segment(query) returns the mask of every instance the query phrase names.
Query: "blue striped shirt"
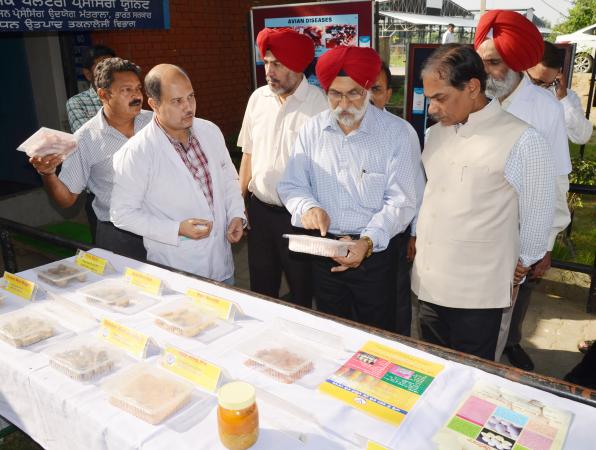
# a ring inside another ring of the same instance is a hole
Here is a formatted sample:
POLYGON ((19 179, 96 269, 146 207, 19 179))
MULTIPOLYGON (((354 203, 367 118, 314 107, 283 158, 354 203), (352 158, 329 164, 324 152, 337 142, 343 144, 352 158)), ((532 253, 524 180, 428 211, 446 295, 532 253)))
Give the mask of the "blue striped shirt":
POLYGON ((335 234, 350 234, 371 237, 374 252, 385 250, 390 239, 407 228, 415 215, 417 202, 415 184, 420 168, 420 153, 417 142, 413 143, 409 124, 404 120, 369 105, 359 128, 345 135, 329 109, 308 120, 301 130, 281 181, 278 185, 278 194, 292 216, 292 224, 302 228, 301 215, 313 207, 320 207, 326 211, 331 220, 329 232, 335 234))

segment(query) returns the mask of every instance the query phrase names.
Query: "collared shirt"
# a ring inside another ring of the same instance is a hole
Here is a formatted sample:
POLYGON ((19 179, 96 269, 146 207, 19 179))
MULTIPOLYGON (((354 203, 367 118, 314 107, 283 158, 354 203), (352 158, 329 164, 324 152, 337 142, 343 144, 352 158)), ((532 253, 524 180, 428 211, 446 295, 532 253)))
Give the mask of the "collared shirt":
POLYGON ((155 121, 158 126, 164 133, 186 166, 193 177, 198 183, 206 198, 211 210, 213 210, 213 187, 208 165, 208 161, 206 156, 201 147, 199 142, 194 135, 190 127, 188 139, 186 146, 176 139, 169 135, 160 123, 155 115, 155 121))
POLYGON ((415 181, 420 165, 420 153, 418 144, 413 149, 409 123, 370 105, 367 110, 358 128, 347 135, 340 129, 332 112, 328 109, 308 121, 300 132, 293 152, 283 177, 278 186, 278 192, 286 207, 292 215, 293 226, 302 227, 301 216, 314 206, 325 210, 330 218, 329 232, 338 235, 347 234, 371 237, 376 252, 386 249, 390 239, 407 228, 416 212, 416 196, 415 181))
POLYGON ((443 34, 442 39, 442 44, 447 44, 456 42, 455 38, 454 33, 449 30, 448 30, 443 34))
POLYGON ((593 129, 593 125, 591 121, 587 119, 579 97, 573 90, 567 88, 567 95, 559 101, 563 105, 567 132, 569 140, 576 144, 581 145, 589 141, 592 135, 593 129))
MULTIPOLYGON (((520 259, 523 265, 527 267, 533 264, 542 258, 547 250, 548 239, 553 221, 555 200, 554 178, 554 167, 549 145, 538 131, 529 126, 522 134, 513 147, 505 163, 504 172, 505 178, 518 194, 519 202, 520 232, 520 259)), ((458 133, 477 133, 475 126, 477 122, 482 120, 484 110, 496 107, 500 102, 494 98, 484 109, 470 115, 466 124, 455 126, 458 133)))
MULTIPOLYGON (((96 197, 93 203, 93 208, 99 220, 104 221, 109 221, 110 198, 113 186, 113 177, 112 156, 129 140, 121 132, 110 126, 104 116, 102 108, 93 118, 86 123, 75 133, 78 143, 78 149, 64 161, 59 175, 60 179, 72 193, 79 194, 87 187, 96 197)), ((153 113, 148 111, 142 111, 134 118, 134 130, 135 134, 151 121, 153 113)))
POLYGON ((244 153, 251 154, 251 165, 252 175, 248 188, 257 198, 266 203, 283 206, 277 192, 277 185, 283 173, 299 132, 306 120, 328 108, 328 103, 325 95, 321 89, 308 83, 304 76, 295 92, 282 103, 277 95, 272 92, 268 85, 258 88, 251 96, 248 103, 238 141, 238 146, 242 147, 244 153))
POLYGON ((69 122, 71 131, 73 133, 89 120, 95 116, 102 106, 101 102, 94 88, 90 87, 89 89, 73 96, 67 100, 66 107, 69 122))

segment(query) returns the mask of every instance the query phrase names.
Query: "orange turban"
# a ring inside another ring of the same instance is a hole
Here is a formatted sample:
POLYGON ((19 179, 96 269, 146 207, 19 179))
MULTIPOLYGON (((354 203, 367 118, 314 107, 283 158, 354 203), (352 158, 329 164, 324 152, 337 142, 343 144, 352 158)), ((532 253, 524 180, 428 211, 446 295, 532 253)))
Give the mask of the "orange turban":
POLYGON ((316 67, 316 75, 323 89, 327 91, 334 80, 342 71, 362 87, 368 89, 375 81, 380 71, 381 65, 381 60, 376 51, 371 48, 348 46, 340 46, 329 50, 319 58, 316 67))
POLYGON ((482 15, 476 30, 474 45, 476 50, 488 36, 492 29, 492 38, 499 54, 508 67, 515 71, 519 72, 535 66, 542 60, 544 49, 544 41, 537 27, 525 17, 515 11, 493 10, 482 15))
POLYGON ((294 72, 303 72, 308 66, 314 57, 314 44, 311 38, 303 34, 301 34, 289 28, 282 28, 276 29, 264 28, 257 36, 257 44, 262 58, 264 58, 267 50, 270 50, 277 60, 294 72))

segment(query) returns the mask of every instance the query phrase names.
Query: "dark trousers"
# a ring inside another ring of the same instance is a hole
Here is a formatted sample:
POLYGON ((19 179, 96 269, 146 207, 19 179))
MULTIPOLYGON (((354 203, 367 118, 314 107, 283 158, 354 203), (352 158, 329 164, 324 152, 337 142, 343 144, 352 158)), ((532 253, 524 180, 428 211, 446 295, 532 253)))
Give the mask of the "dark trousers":
POLYGON ((537 281, 526 280, 523 284, 520 285, 518 295, 512 312, 510 326, 507 339, 506 348, 520 344, 522 337, 522 330, 523 324, 529 305, 532 292, 537 285, 537 281))
POLYGON ((421 301, 419 301, 419 313, 422 336, 425 341, 484 358, 488 360, 494 360, 502 313, 502 308, 490 309, 473 309, 451 308, 421 301))
POLYGON ((96 244, 99 247, 130 258, 141 261, 146 260, 146 251, 144 247, 142 237, 116 227, 110 222, 97 221, 96 244))
POLYGON ((92 204, 95 198, 95 195, 89 191, 87 191, 85 201, 85 210, 87 218, 90 228, 92 239, 92 243, 95 244, 96 242, 96 235, 97 225, 98 219, 93 209, 92 204))
POLYGON ((411 264, 406 260, 408 243, 410 238, 410 229, 409 227, 403 232, 396 236, 397 243, 396 260, 397 282, 396 307, 396 322, 394 331, 400 335, 410 336, 411 332, 412 313, 410 281, 410 272, 411 264))
POLYGON ((278 298, 281 283, 282 271, 285 275, 290 289, 290 302, 302 306, 311 308, 313 295, 311 257, 305 254, 290 252, 288 248, 288 239, 282 237, 283 234, 304 234, 305 230, 291 226, 291 216, 285 208, 266 204, 251 195, 248 207, 248 217, 251 229, 248 234, 248 255, 251 291, 272 297, 278 298))
POLYGON ((397 238, 393 238, 385 251, 374 253, 363 261, 357 269, 349 269, 343 272, 331 272, 330 269, 338 264, 330 258, 314 257, 313 268, 317 309, 320 311, 386 330, 393 331, 395 324, 396 296, 397 277, 396 272, 397 250, 397 238))

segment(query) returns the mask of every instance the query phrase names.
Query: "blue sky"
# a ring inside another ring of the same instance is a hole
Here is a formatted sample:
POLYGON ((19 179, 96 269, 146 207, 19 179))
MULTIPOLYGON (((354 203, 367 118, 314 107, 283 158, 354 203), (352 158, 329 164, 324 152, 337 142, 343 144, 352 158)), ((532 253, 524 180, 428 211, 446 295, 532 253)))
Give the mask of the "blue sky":
MULTIPOLYGON (((536 10, 535 14, 539 17, 544 17, 554 25, 564 20, 564 19, 555 9, 565 14, 567 13, 568 9, 572 6, 573 2, 566 0, 486 0, 487 9, 524 9, 532 7, 536 10), (548 6, 549 4, 552 8, 548 6)), ((480 7, 480 0, 453 0, 458 4, 467 9, 473 9, 478 10, 480 7)))

